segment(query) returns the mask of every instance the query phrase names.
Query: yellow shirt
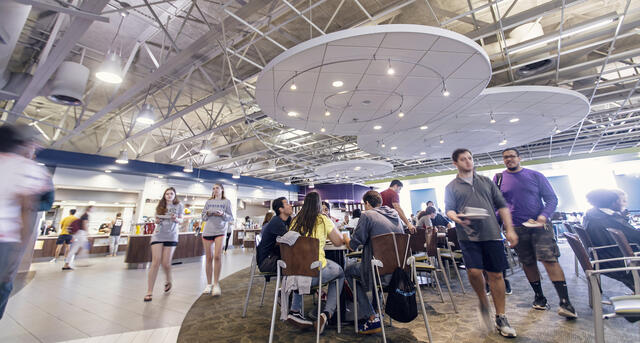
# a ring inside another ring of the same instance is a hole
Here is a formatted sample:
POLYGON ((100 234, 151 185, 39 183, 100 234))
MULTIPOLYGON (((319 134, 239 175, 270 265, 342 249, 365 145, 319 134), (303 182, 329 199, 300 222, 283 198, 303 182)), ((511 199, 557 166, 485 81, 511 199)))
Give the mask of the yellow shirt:
POLYGON ((60 224, 60 235, 66 235, 70 234, 67 230, 71 223, 77 219, 79 219, 73 215, 70 215, 64 218, 63 218, 60 224))
MULTIPOLYGON (((333 229, 334 226, 330 218, 324 215, 320 214, 317 219, 315 225, 313 232, 315 233, 311 237, 319 240, 319 261, 321 261, 323 269, 325 267, 327 262, 325 257, 325 253, 324 249, 329 232, 333 229)), ((295 222, 295 217, 290 227, 293 227, 295 222)))

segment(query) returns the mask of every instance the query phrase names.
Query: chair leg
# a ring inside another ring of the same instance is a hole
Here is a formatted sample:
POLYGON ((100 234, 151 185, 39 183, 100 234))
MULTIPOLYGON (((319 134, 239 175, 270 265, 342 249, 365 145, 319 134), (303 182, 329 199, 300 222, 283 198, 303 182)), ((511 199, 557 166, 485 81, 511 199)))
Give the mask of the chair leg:
MULTIPOLYGON (((432 342, 432 337, 430 327, 428 321, 426 310, 424 305, 424 301, 422 293, 419 285, 417 285, 417 288, 423 316, 423 318, 428 337, 430 343, 432 342)), ((412 268, 414 277, 414 279, 417 278, 417 272, 416 274, 415 264, 412 264, 412 268)))
POLYGON ((445 269, 447 279, 448 279, 450 283, 451 281, 450 275, 451 273, 449 262, 448 258, 447 260, 444 261, 444 266, 445 264, 444 271, 445 269))
POLYGON ((443 294, 439 280, 437 276, 437 270, 434 270, 433 272, 433 276, 435 280, 438 292, 440 296, 442 303, 446 302, 445 301, 443 295, 443 294))
POLYGON ((602 312, 601 294, 599 288, 600 287, 593 287, 598 277, 593 275, 588 275, 590 287, 591 288, 590 297, 592 299, 593 307, 594 328, 595 342, 598 343, 605 343, 604 334, 604 328, 602 312))
MULTIPOLYGON (((250 294, 253 282, 255 269, 256 267, 255 258, 253 262, 252 260, 250 275, 250 278, 247 292, 243 309, 242 318, 245 318, 248 306, 250 294)), ((263 292, 263 297, 264 295, 264 290, 263 292)))
POLYGON ((320 266, 319 271, 318 292, 317 316, 316 325, 316 332, 317 334, 316 339, 316 343, 319 343, 320 329, 321 309, 322 284, 322 280, 321 267, 320 266))
POLYGON ((280 290, 280 268, 278 267, 276 286, 274 294, 274 300, 273 305, 271 322, 269 338, 269 343, 273 343, 273 336, 276 318, 277 305, 278 299, 278 294, 280 290))
POLYGON ((261 298, 260 307, 264 306, 263 305, 266 288, 266 284, 267 284, 266 278, 263 278, 264 282, 263 287, 261 298))
POLYGON ((454 265, 454 270, 456 274, 460 284, 463 294, 467 294, 466 293, 461 276, 457 267, 455 259, 453 257, 452 261, 453 267, 454 265))
POLYGON ((359 319, 358 314, 358 310, 357 289, 357 282, 355 278, 353 280, 353 296, 354 320, 354 326, 355 332, 357 335, 358 331, 358 319, 359 319))
POLYGON ((574 253, 574 268, 576 277, 580 276, 579 275, 579 269, 577 255, 576 257, 574 253))
MULTIPOLYGON (((455 313, 458 313, 458 311, 454 300, 450 286, 450 284, 445 274, 443 277, 449 293, 453 308, 455 313)), ((440 270, 444 275, 445 273, 441 268, 440 270)))
POLYGON ((382 316, 381 303, 378 296, 377 282, 376 275, 375 267, 376 266, 372 265, 372 272, 374 283, 374 294, 373 294, 376 298, 377 308, 378 306, 378 312, 380 319, 382 331, 383 341, 383 343, 386 343, 386 335, 384 326, 384 322, 382 316))
MULTIPOLYGON (((341 317, 340 298, 340 294, 337 294, 336 300, 337 314, 337 320, 338 330, 337 328, 338 333, 341 333, 341 317)), ((336 293, 339 289, 339 281, 337 278, 336 283, 336 293)))

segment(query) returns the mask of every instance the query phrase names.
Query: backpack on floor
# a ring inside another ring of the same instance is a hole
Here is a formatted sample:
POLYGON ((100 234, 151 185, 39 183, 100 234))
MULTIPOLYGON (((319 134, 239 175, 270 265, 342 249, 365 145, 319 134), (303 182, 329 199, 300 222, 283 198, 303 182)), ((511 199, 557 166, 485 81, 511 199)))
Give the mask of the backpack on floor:
MULTIPOLYGON (((395 269, 388 287, 389 291, 385 307, 385 313, 389 315, 392 319, 405 323, 413 321, 417 316, 416 290, 415 285, 410 276, 404 269, 406 262, 407 251, 406 251, 402 265, 400 263, 399 256, 395 256, 398 258, 398 265, 402 266, 395 269)), ((393 235, 394 246, 397 254, 397 245, 395 235, 393 235)), ((407 242, 407 250, 409 246, 409 242, 407 242)))

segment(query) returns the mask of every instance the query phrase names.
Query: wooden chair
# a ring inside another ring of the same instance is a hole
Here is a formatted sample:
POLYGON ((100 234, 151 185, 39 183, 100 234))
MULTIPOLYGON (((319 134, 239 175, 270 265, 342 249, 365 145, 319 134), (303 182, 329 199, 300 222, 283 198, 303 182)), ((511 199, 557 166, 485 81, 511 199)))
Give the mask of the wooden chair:
MULTIPOLYGON (((634 252, 632 248, 623 232, 617 229, 609 228, 607 230, 611 235, 616 242, 622 253, 623 257, 635 257, 639 254, 634 252)), ((633 270, 635 271, 631 271, 634 281, 634 294, 640 294, 640 277, 638 271, 633 270)), ((633 266, 632 267, 638 266, 638 264, 634 262, 629 262, 625 261, 627 267, 633 266)))
MULTIPOLYGON (((286 244, 279 244, 281 254, 281 258, 278 262, 276 285, 274 296, 271 325, 270 329, 269 342, 273 342, 273 335, 275 324, 278 298, 278 294, 281 290, 281 276, 299 276, 318 277, 318 285, 317 289, 318 295, 318 299, 321 299, 321 295, 323 283, 322 278, 322 263, 318 260, 319 254, 319 241, 315 238, 301 236, 296 241, 294 245, 290 246, 286 244)), ((337 306, 337 314, 338 332, 341 332, 340 311, 340 295, 338 294, 336 298, 337 306)), ((319 342, 320 332, 320 326, 316 324, 316 342, 319 342)), ((318 301, 317 319, 320 319, 321 310, 320 301, 318 301)), ((339 280, 335 279, 336 286, 339 290, 339 280)))
POLYGON ((261 298, 260 307, 264 306, 263 305, 267 282, 269 282, 271 278, 277 277, 277 273, 273 272, 260 272, 257 267, 257 245, 259 245, 261 239, 259 235, 256 235, 256 248, 253 249, 253 255, 251 264, 250 268, 250 277, 249 281, 248 288, 243 309, 242 318, 246 317, 250 294, 252 288, 254 277, 262 277, 264 282, 263 287, 261 294, 261 298))
MULTIPOLYGON (((381 298, 378 295, 378 287, 382 288, 382 283, 381 276, 391 274, 399 267, 405 269, 409 264, 415 282, 417 279, 415 264, 415 260, 412 256, 407 259, 409 248, 410 235, 406 234, 389 233, 387 234, 379 235, 371 238, 373 257, 371 261, 374 286, 374 296, 377 300, 381 298), (389 247, 394 247, 394 249, 389 249, 389 247)), ((418 284, 416 288, 419 297, 423 318, 429 341, 432 342, 432 337, 421 289, 418 284)), ((382 318, 382 309, 380 301, 376 301, 378 309, 378 313, 381 320, 381 324, 383 340, 386 343, 386 335, 382 318)), ((384 306, 384 292, 382 292, 382 306, 384 306)), ((354 299, 354 303, 357 303, 357 299, 354 299)))
POLYGON ((453 263, 454 270, 459 281, 463 294, 467 293, 466 292, 455 260, 462 260, 463 257, 461 252, 455 252, 450 249, 441 248, 437 246, 437 237, 438 231, 432 228, 427 230, 427 255, 435 257, 439 266, 446 273, 444 274, 448 285, 450 281, 448 273, 450 269, 449 266, 449 261, 453 263), (447 262, 443 265, 443 258, 447 262))
MULTIPOLYGON (((639 272, 640 267, 636 266, 632 267, 603 269, 594 269, 594 264, 612 261, 636 262, 640 260, 639 256, 615 258, 602 260, 589 260, 589 254, 579 239, 577 235, 566 232, 565 235, 569 244, 577 257, 589 281, 590 302, 593 308, 595 343, 605 343, 603 320, 617 317, 634 316, 632 317, 640 316, 640 295, 610 297, 609 300, 614 309, 613 313, 603 314, 602 303, 602 292, 598 275, 614 272, 629 271, 639 272)), ((635 288, 639 287, 638 282, 636 281, 635 288)))
MULTIPOLYGON (((567 222, 562 223, 565 227, 565 231, 573 234, 577 234, 575 230, 571 224, 567 222)), ((578 264, 579 264, 577 257, 578 256, 574 256, 574 271, 576 276, 579 276, 579 268, 578 264)))

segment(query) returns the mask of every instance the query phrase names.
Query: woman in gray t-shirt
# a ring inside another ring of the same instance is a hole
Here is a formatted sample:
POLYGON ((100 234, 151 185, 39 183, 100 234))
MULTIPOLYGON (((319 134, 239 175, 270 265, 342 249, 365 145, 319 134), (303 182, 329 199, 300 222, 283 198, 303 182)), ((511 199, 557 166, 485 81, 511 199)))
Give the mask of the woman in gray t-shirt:
POLYGON ((206 255, 206 263, 205 268, 207 280, 207 285, 203 293, 210 293, 214 296, 222 295, 218 282, 221 269, 221 255, 223 240, 227 228, 233 220, 233 216, 231 206, 231 202, 224 196, 224 185, 217 183, 213 186, 211 198, 205 202, 202 214, 202 219, 205 223, 202 235, 203 243, 206 255), (212 245, 216 245, 212 252, 212 245), (212 285, 212 273, 214 277, 212 285), (212 263, 215 259, 215 264, 212 263))
POLYGON ((158 203, 156 210, 156 227, 151 239, 152 262, 149 268, 148 281, 148 289, 143 301, 151 301, 154 286, 160 264, 162 264, 166 277, 164 291, 169 292, 172 286, 171 265, 173 254, 178 243, 178 235, 179 227, 183 217, 183 206, 179 201, 178 197, 174 188, 169 186, 164 192, 163 197, 158 203))

